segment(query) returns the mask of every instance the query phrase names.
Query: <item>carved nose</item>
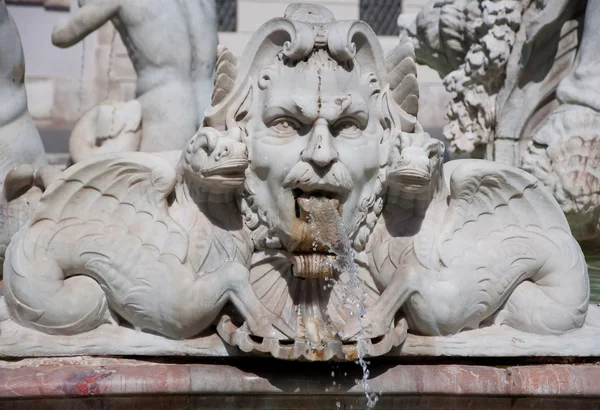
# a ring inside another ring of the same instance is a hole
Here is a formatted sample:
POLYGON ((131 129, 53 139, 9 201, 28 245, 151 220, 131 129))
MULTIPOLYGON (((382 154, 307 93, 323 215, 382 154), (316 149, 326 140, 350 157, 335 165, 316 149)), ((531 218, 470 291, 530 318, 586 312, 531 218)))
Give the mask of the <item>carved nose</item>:
POLYGON ((226 143, 219 143, 216 149, 215 157, 215 161, 219 161, 221 159, 229 157, 231 154, 232 148, 226 143))
POLYGON ((333 144, 333 138, 329 130, 327 122, 323 119, 318 119, 311 133, 307 148, 302 152, 301 157, 304 162, 311 162, 321 167, 325 167, 338 160, 339 155, 333 144))

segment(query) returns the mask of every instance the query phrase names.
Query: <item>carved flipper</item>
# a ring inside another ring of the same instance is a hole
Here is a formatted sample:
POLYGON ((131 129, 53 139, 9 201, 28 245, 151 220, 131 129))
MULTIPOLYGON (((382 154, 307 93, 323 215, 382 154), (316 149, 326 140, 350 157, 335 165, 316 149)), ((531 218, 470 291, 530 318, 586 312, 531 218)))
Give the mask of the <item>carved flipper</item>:
POLYGON ((214 89, 212 96, 212 105, 214 106, 223 101, 226 96, 233 90, 237 76, 237 60, 233 53, 220 44, 217 48, 217 58, 214 89))
POLYGON ((389 86, 393 100, 407 113, 416 117, 418 113, 418 109, 419 91, 417 79, 417 69, 415 61, 415 55, 413 46, 409 39, 406 39, 395 47, 387 57, 386 62, 386 67, 388 74, 389 86))

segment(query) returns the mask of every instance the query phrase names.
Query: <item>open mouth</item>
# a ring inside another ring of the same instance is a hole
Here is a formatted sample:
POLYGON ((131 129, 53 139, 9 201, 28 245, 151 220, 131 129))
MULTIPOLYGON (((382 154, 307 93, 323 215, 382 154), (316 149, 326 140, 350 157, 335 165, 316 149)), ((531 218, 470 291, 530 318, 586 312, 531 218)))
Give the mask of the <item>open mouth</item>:
POLYGON ((244 181, 245 177, 245 171, 249 162, 243 160, 237 160, 233 161, 230 161, 202 170, 202 176, 207 179, 218 181, 236 183, 244 181))
POLYGON ((340 204, 340 194, 332 192, 320 190, 309 191, 305 191, 299 188, 296 188, 291 191, 294 197, 294 204, 295 208, 294 210, 296 218, 308 219, 311 212, 310 207, 310 202, 311 198, 318 198, 327 200, 333 208, 337 209, 338 212, 341 216, 342 208, 340 204))
POLYGON ((333 262, 336 258, 336 250, 340 249, 341 238, 344 234, 341 219, 342 207, 340 203, 340 194, 321 190, 305 191, 296 187, 292 192, 294 199, 294 210, 296 219, 293 223, 293 236, 297 241, 291 249, 293 253, 291 260, 292 264, 292 274, 296 277, 305 279, 312 278, 329 278, 334 277, 335 273, 333 262))
POLYGON ((421 188, 429 185, 431 181, 430 175, 426 172, 420 170, 412 169, 401 169, 394 172, 389 175, 389 178, 396 182, 401 184, 406 187, 410 187, 421 188))

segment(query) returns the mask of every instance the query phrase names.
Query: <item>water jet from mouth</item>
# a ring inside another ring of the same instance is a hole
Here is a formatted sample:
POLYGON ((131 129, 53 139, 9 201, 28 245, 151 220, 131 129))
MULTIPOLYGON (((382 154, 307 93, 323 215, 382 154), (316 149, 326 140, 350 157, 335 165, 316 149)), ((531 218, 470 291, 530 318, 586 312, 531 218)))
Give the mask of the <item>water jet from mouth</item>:
MULTIPOLYGON (((339 204, 324 196, 311 196, 307 198, 302 198, 302 194, 297 198, 301 208, 308 212, 311 229, 314 231, 314 237, 329 249, 336 257, 331 262, 334 268, 339 274, 346 273, 349 280, 343 284, 344 299, 343 303, 346 308, 350 310, 350 316, 354 317, 359 323, 360 331, 358 338, 364 334, 364 328, 361 322, 361 318, 366 313, 365 300, 367 295, 361 287, 361 281, 358 277, 359 273, 358 266, 354 261, 355 255, 350 240, 345 231, 339 209, 339 204)), ((358 360, 356 362, 361 368, 363 372, 362 382, 367 402, 367 408, 374 408, 379 398, 377 394, 371 391, 369 376, 368 363, 364 360, 365 352, 362 344, 359 339, 356 343, 358 360)), ((336 281, 333 277, 330 281, 336 281)))

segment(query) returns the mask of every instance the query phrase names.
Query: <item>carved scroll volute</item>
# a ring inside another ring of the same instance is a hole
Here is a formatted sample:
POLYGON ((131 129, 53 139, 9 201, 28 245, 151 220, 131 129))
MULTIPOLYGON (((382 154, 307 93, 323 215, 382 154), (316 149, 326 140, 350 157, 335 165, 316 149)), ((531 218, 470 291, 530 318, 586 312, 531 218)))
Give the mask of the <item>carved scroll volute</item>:
MULTIPOLYGON (((310 53, 314 45, 314 35, 312 27, 308 24, 283 18, 275 18, 263 25, 253 36, 247 46, 242 57, 239 62, 234 85, 230 87, 220 87, 215 93, 213 99, 213 106, 206 111, 205 124, 219 130, 224 130, 234 125, 237 110, 244 100, 251 86, 250 81, 257 67, 264 67, 280 53, 289 58, 295 60, 301 59, 310 53)), ((217 70, 217 81, 220 81, 218 77, 221 73, 217 70)), ((221 65, 224 69, 226 65, 223 60, 221 65)))
POLYGON ((375 72, 379 81, 383 81, 387 77, 385 69, 383 65, 384 57, 384 52, 375 34, 369 25, 361 21, 348 20, 332 23, 329 29, 327 39, 327 47, 336 60, 344 62, 353 59, 358 62, 365 72, 375 72))

